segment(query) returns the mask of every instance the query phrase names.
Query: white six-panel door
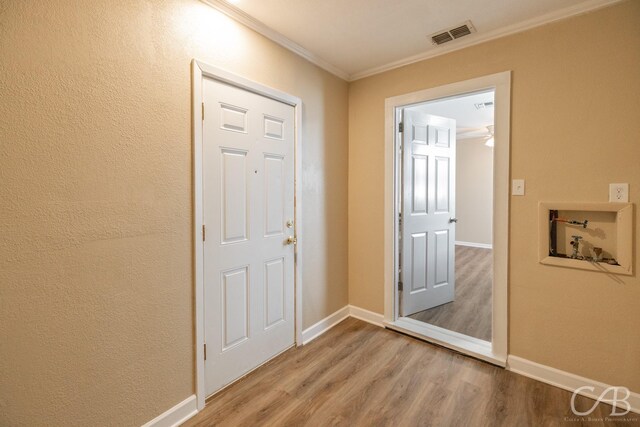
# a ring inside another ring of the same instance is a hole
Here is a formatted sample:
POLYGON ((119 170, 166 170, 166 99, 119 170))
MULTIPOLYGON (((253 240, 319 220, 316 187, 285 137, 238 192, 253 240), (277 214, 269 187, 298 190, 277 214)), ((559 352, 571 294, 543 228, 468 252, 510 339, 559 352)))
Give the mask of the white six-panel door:
POLYGON ((402 207, 401 262, 402 298, 401 315, 405 316, 453 301, 455 293, 455 174, 456 132, 455 120, 431 115, 405 108, 403 112, 402 159, 402 207))
POLYGON ((294 236, 294 107, 209 78, 203 78, 204 115, 203 131, 203 215, 206 234, 204 244, 204 324, 206 349, 205 372, 206 395, 213 393, 294 344, 294 245, 286 241, 289 236, 294 236))

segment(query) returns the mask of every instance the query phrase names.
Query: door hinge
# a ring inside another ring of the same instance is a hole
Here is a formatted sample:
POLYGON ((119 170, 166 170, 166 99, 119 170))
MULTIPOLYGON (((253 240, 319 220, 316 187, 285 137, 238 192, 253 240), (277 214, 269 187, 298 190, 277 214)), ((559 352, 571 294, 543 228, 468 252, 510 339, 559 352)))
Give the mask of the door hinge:
POLYGON ((204 224, 202 227, 202 240, 205 241, 206 239, 206 228, 204 224))
POLYGON ((398 283, 398 289, 399 291, 403 291, 403 283, 404 282, 400 281, 398 283))
POLYGON ((204 122, 205 114, 205 105, 203 101, 202 103, 202 119, 204 122))
POLYGON ((400 122, 398 126, 398 132, 402 133, 404 131, 404 127, 403 122, 400 122))
POLYGON ((204 360, 208 359, 207 358, 207 347, 205 343, 204 345, 204 360))

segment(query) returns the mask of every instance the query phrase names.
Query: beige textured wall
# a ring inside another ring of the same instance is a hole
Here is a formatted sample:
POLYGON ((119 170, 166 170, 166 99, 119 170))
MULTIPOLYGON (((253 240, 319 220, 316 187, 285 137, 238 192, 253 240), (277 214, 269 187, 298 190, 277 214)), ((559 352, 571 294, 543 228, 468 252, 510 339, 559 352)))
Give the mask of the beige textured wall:
POLYGON ((192 235, 192 173, 190 61, 194 57, 303 98, 303 153, 304 237, 304 325, 310 325, 347 304, 347 84, 195 0, 137 1, 55 1, 35 2, 3 0, 0 9, 0 425, 141 425, 194 393, 192 235))
POLYGON ((458 221, 456 225, 456 241, 485 244, 492 244, 493 164, 493 149, 484 145, 485 139, 472 138, 457 140, 456 155, 456 217, 458 221))
MULTIPOLYGON (((383 313, 383 190, 384 100, 388 97, 512 69, 511 177, 526 179, 527 196, 510 198, 509 349, 511 354, 611 384, 625 385, 640 393, 640 287, 638 255, 636 250, 634 276, 609 276, 599 273, 542 265, 537 262, 537 205, 539 201, 607 201, 608 182, 630 182, 631 202, 640 202, 640 25, 640 2, 632 0, 592 13, 472 47, 354 82, 350 85, 349 110, 349 303, 379 313, 383 313)), ((634 233, 636 246, 640 236, 636 225, 634 233)), ((638 206, 634 223, 638 224, 638 206)))

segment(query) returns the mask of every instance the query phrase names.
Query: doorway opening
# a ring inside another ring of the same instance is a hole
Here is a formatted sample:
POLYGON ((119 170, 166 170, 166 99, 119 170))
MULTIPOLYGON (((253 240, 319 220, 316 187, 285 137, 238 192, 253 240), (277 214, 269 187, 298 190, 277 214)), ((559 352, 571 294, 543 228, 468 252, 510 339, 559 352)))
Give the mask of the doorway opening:
POLYGON ((492 242, 493 202, 493 163, 495 90, 486 91, 426 102, 399 109, 403 124, 409 125, 402 133, 400 172, 402 185, 398 193, 400 214, 405 220, 399 222, 400 260, 400 315, 404 317, 476 338, 487 342, 491 342, 492 242))
POLYGON ((385 326, 436 343, 502 366, 506 365, 507 345, 507 296, 508 230, 510 73, 506 72, 386 99, 386 132, 385 251, 385 326))

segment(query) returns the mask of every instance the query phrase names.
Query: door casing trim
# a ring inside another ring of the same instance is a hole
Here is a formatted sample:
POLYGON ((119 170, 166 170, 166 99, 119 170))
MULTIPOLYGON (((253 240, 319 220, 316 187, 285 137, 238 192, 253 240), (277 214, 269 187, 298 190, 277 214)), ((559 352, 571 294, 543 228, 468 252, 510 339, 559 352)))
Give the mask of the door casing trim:
POLYGON ((198 60, 194 58, 191 63, 192 73, 192 133, 193 155, 193 204, 194 208, 193 221, 194 225, 193 234, 195 293, 195 353, 197 410, 202 410, 205 406, 206 393, 205 389, 204 340, 204 265, 202 231, 203 227, 203 135, 201 109, 203 100, 202 87, 203 78, 207 77, 268 98, 293 106, 295 119, 294 145, 294 228, 297 239, 294 258, 295 269, 294 280, 295 345, 302 346, 302 242, 302 194, 300 182, 301 171, 302 123, 302 102, 300 98, 255 82, 233 73, 198 60))
POLYGON ((480 354, 476 345, 466 345, 466 340, 454 340, 444 334, 438 334, 434 327, 422 328, 413 332, 423 338, 455 349, 473 356, 505 366, 508 352, 508 266, 510 179, 510 127, 511 71, 503 72, 387 98, 385 102, 385 143, 384 160, 385 164, 384 201, 384 319, 386 327, 405 331, 412 326, 399 320, 398 275, 399 256, 397 219, 398 215, 399 168, 397 152, 398 134, 397 129, 399 109, 414 104, 486 90, 495 90, 495 138, 493 183, 494 189, 493 212, 493 274, 492 297, 492 342, 490 347, 480 354))

